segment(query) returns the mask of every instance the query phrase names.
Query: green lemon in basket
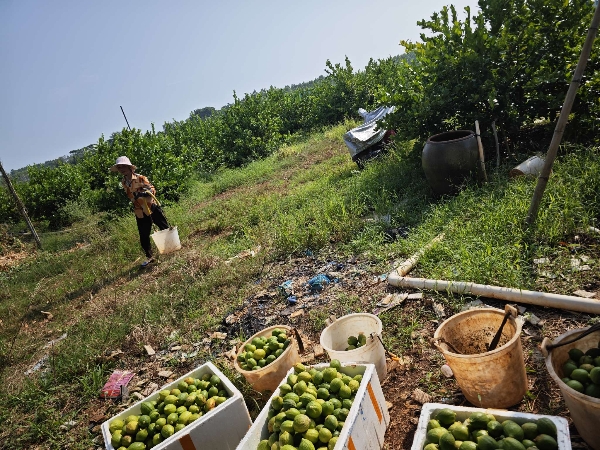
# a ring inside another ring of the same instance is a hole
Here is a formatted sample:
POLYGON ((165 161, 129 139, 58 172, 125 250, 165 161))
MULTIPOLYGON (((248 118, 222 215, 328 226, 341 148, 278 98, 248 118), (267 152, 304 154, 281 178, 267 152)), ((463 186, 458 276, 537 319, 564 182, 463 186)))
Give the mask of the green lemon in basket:
POLYGON ((487 423, 486 429, 489 435, 495 438, 499 438, 504 432, 503 428, 501 423, 496 420, 492 420, 487 423))
POLYGON ((159 392, 159 400, 160 402, 164 402, 164 401, 169 394, 170 396, 170 391, 168 390, 163 390, 159 392))
POLYGON ((523 428, 512 420, 506 420, 502 422, 502 426, 504 431, 504 437, 511 437, 516 439, 520 441, 525 437, 523 428))
POLYGON ((125 447, 129 447, 134 441, 133 437, 130 435, 123 435, 123 437, 121 439, 120 445, 125 447))
POLYGON ((468 440, 469 436, 469 431, 467 427, 465 426, 460 422, 456 422, 448 428, 448 431, 453 435, 456 440, 463 441, 468 440))
POLYGON ((328 450, 332 450, 334 449, 336 444, 338 440, 338 436, 334 436, 329 440, 327 448, 328 450))
POLYGON ((316 371, 312 376, 312 382, 317 386, 323 383, 323 372, 321 371, 316 371))
POLYGON ((323 410, 322 405, 315 401, 312 401, 306 405, 306 415, 311 418, 316 419, 321 416, 323 410))
POLYGON ((331 383, 332 380, 336 378, 337 374, 337 369, 333 367, 330 367, 323 370, 323 381, 327 383, 331 383))
POLYGON ((147 415, 143 415, 139 417, 138 423, 140 428, 143 429, 147 428, 148 426, 151 422, 151 418, 147 415))
POLYGON ((438 444, 430 443, 423 448, 423 450, 439 450, 439 448, 438 444))
POLYGON ((271 447, 268 440, 261 440, 257 448, 257 450, 271 450, 271 447))
POLYGON ((439 446, 440 450, 455 450, 455 439, 452 433, 448 432, 447 432, 440 436, 439 442, 439 446))
POLYGON ((469 415, 470 423, 469 428, 473 430, 481 429, 482 430, 487 430, 487 424, 490 420, 488 416, 484 413, 480 412, 476 412, 469 415))
POLYGON ((590 383, 585 389, 584 391, 585 395, 596 398, 600 398, 600 385, 594 383, 590 383))
POLYGON ((143 442, 147 439, 148 435, 148 430, 146 429, 141 429, 136 433, 135 440, 137 442, 143 442))
POLYGON ((166 425, 166 419, 165 417, 161 417, 155 421, 155 429, 157 432, 161 430, 164 425, 166 425))
POLYGON ((344 399, 348 399, 352 396, 352 392, 351 388, 347 385, 343 385, 340 389, 338 394, 340 398, 344 399))
POLYGON ((321 416, 323 417, 327 417, 327 416, 332 414, 335 408, 334 404, 330 401, 326 401, 321 404, 322 411, 321 416))
POLYGON ((293 430, 297 433, 303 433, 307 431, 309 429, 310 425, 310 418, 307 416, 303 414, 299 414, 294 418, 293 423, 293 430))
POLYGON ((347 340, 348 345, 355 346, 358 344, 358 338, 355 336, 349 336, 347 340))
POLYGON ((441 426, 438 420, 434 419, 430 419, 428 422, 426 431, 428 431, 432 429, 433 428, 437 428, 441 427, 441 426))
POLYGON ((170 394, 171 395, 173 395, 177 397, 181 394, 181 391, 177 388, 173 388, 175 389, 171 389, 170 394))
POLYGON ((139 425, 138 421, 131 421, 127 423, 126 422, 125 429, 126 434, 131 435, 135 435, 139 430, 139 425))
POLYGON ((521 443, 527 449, 529 449, 531 447, 535 447, 535 442, 532 442, 534 441, 528 439, 524 439, 521 443))
POLYGON ((459 450, 477 450, 477 445, 475 442, 469 441, 465 441, 460 445, 459 450))
POLYGON ((324 426, 319 430, 319 441, 322 443, 328 443, 329 441, 333 436, 332 431, 324 426))
POLYGON ((594 367, 589 373, 590 378, 593 383, 599 385, 600 385, 600 367, 594 367))
POLYGON ((524 438, 532 440, 534 438, 538 435, 538 427, 536 423, 530 422, 528 422, 521 425, 522 430, 523 428, 524 438))
POLYGON ((312 377, 310 373, 307 371, 303 371, 298 374, 298 380, 301 381, 308 383, 312 381, 312 377))
POLYGON ((304 364, 300 363, 296 363, 294 366, 294 370, 295 374, 298 374, 304 371, 306 371, 306 367, 304 364))
POLYGON ((156 446, 161 443, 164 439, 160 433, 156 433, 152 438, 152 443, 155 447, 156 446))
POLYGON ((585 392, 584 391, 584 387, 582 383, 574 379, 572 379, 566 383, 569 387, 581 393, 585 392))
POLYGON ((300 396, 301 395, 306 391, 308 387, 306 382, 304 381, 299 381, 294 385, 293 390, 296 394, 300 396))
POLYGON ((302 438, 298 447, 298 450, 315 450, 314 444, 310 441, 304 438, 302 438))
POLYGON ((572 360, 576 362, 583 356, 584 356, 584 352, 581 350, 577 348, 573 348, 568 351, 569 357, 572 360))
POLYGON ((438 412, 435 418, 439 422, 442 427, 447 427, 453 424, 456 420, 456 413, 450 409, 448 408, 444 408, 439 411, 438 412))
POLYGON ((118 448, 120 445, 121 440, 123 436, 122 437, 122 432, 119 430, 117 430, 111 434, 111 444, 114 448, 118 448))
POLYGON ((441 427, 435 427, 437 428, 433 428, 427 432, 426 437, 427 441, 431 443, 439 444, 439 440, 442 435, 448 432, 447 428, 441 427))
POLYGON ((326 417, 324 423, 324 427, 328 429, 333 432, 334 431, 335 431, 338 425, 338 419, 333 414, 326 417))
POLYGON ((359 388, 360 384, 357 380, 351 379, 347 384, 353 393, 357 392, 358 388, 359 388))
POLYGON ((162 437, 166 439, 174 434, 175 431, 173 426, 171 424, 167 424, 162 427, 161 432, 162 437))
POLYGON ((292 445, 293 443, 293 436, 290 432, 286 431, 282 431, 279 436, 279 442, 280 447, 282 447, 286 445, 292 445))
POLYGON ((171 395, 171 394, 167 396, 164 401, 165 405, 173 404, 174 405, 178 402, 179 398, 175 395, 171 395))
POLYGON ((167 424, 172 425, 176 424, 179 418, 179 414, 176 413, 172 413, 168 415, 166 419, 167 423, 167 424))
POLYGON ((174 432, 176 433, 180 431, 185 428, 186 424, 178 423, 174 425, 174 432))
POLYGON ((266 353, 264 349, 260 348, 261 349, 257 349, 254 353, 253 351, 253 358, 258 361, 262 359, 266 358, 266 353))
POLYGON ((292 392, 292 388, 289 383, 285 383, 281 385, 279 389, 280 389, 280 394, 281 396, 285 395, 290 392, 292 392))
POLYGON ((329 390, 333 393, 337 393, 344 384, 341 378, 335 378, 331 380, 330 384, 330 388, 329 390))
POLYGON ((318 443, 319 437, 319 431, 314 428, 310 428, 303 434, 303 438, 309 441, 314 444, 318 443))
POLYGON ((148 401, 144 402, 143 402, 140 407, 141 413, 143 415, 149 415, 151 411, 152 411, 155 409, 153 405, 148 401))
POLYGON ((543 450, 558 450, 558 445, 555 439, 551 436, 544 434, 540 434, 533 440, 538 448, 538 449, 543 450))
POLYGON ((109 428, 110 433, 112 434, 116 431, 118 430, 122 430, 122 429, 125 424, 123 420, 119 419, 115 419, 110 423, 109 428))
POLYGON ((316 397, 307 390, 307 391, 303 393, 300 397, 300 400, 299 400, 302 404, 304 406, 308 405, 310 402, 315 401, 316 401, 316 397))
POLYGON ((291 408, 287 410, 286 409, 285 414, 287 419, 290 420, 294 420, 295 417, 300 414, 300 411, 298 409, 294 408, 291 408))
POLYGON ((498 445, 496 440, 492 437, 488 435, 482 435, 477 438, 477 449, 480 450, 496 450, 498 445))
POLYGON ((317 398, 321 399, 326 400, 329 398, 330 394, 328 390, 324 388, 319 388, 317 391, 317 398))
POLYGON ((127 446, 127 450, 146 450, 146 445, 142 442, 133 442, 128 448, 127 446))
POLYGON ((166 404, 164 408, 164 414, 168 416, 170 414, 175 413, 177 408, 175 404, 166 404))

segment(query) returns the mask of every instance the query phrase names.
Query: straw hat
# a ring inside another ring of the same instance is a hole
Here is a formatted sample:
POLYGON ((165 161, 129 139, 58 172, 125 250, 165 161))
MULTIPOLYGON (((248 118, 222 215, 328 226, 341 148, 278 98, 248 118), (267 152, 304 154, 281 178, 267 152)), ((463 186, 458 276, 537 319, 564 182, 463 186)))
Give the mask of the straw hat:
POLYGON ((126 165, 131 167, 134 172, 136 168, 130 161, 128 157, 124 156, 121 156, 117 158, 116 162, 112 167, 111 165, 110 170, 114 172, 118 172, 117 166, 120 165, 126 165))

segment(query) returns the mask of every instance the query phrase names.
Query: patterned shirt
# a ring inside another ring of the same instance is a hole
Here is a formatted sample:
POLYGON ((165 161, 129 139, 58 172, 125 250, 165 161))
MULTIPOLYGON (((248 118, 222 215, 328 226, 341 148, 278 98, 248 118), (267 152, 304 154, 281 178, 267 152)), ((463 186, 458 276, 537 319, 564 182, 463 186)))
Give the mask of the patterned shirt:
POLYGON ((156 203, 152 196, 142 197, 138 197, 136 200, 134 193, 143 193, 144 190, 149 190, 153 195, 157 192, 154 187, 150 182, 147 177, 133 172, 131 182, 130 182, 124 177, 121 182, 126 194, 132 201, 134 205, 134 212, 137 218, 143 218, 146 210, 146 216, 148 211, 152 209, 152 205, 156 203))

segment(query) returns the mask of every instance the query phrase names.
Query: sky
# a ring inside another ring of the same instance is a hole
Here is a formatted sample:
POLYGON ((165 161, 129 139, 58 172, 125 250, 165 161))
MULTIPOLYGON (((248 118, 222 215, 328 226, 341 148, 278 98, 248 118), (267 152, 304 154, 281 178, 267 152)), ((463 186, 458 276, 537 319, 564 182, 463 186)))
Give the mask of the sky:
POLYGON ((473 13, 478 11, 477 0, 305 0, 301 1, 183 0, 112 0, 94 1, 0 0, 0 162, 8 171, 66 156, 71 151, 97 142, 101 135, 107 137, 126 126, 120 107, 124 109, 131 127, 148 130, 153 122, 159 131, 165 122, 187 119, 192 110, 210 106, 218 109, 233 102, 233 91, 239 96, 273 86, 279 88, 312 80, 325 74, 325 62, 342 63, 347 55, 355 70, 362 70, 371 58, 376 60, 402 54, 401 38, 417 42, 422 31, 416 23, 451 3, 456 6, 461 20, 465 18, 464 6, 470 6, 473 13))

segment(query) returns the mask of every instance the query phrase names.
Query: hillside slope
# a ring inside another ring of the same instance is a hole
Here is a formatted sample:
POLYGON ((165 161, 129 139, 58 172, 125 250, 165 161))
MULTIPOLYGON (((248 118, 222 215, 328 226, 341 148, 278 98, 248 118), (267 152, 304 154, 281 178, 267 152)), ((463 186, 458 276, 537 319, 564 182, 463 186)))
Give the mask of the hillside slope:
MULTIPOLYGON (((422 257, 412 275, 570 294, 578 288, 598 293, 600 235, 586 231, 600 215, 600 152, 598 148, 579 149, 559 158, 535 230, 525 230, 522 224, 534 186, 534 179, 509 180, 506 174, 514 161, 509 161, 481 187, 470 181, 456 198, 432 198, 420 166, 420 151, 410 143, 399 145, 385 158, 360 171, 351 161, 341 137, 352 124, 345 124, 280 149, 272 156, 239 169, 221 171, 209 180, 195 182, 189 196, 165 211, 171 222, 177 225, 184 248, 174 254, 163 255, 152 269, 140 270, 141 253, 132 215, 114 221, 102 216, 90 217, 63 232, 43 235, 44 251, 28 249, 29 255, 0 273, 0 363, 4 401, 0 407, 0 448, 78 449, 103 448, 99 425, 128 404, 97 399, 99 390, 115 368, 136 371, 130 391, 142 392, 153 383, 161 385, 207 360, 215 362, 243 392, 253 418, 266 401, 237 376, 224 353, 262 327, 278 323, 296 325, 311 349, 329 316, 372 310, 385 295, 401 292, 386 283, 384 275, 443 231, 447 238, 422 257), (311 292, 305 283, 316 274, 330 274, 332 281, 319 293, 311 292), (291 305, 277 286, 292 280, 297 303, 291 305), (590 270, 572 269, 574 258, 590 270), (149 357, 143 345, 151 345, 158 353, 149 357), (533 261, 547 257, 543 267, 533 261), (172 372, 169 378, 159 376, 162 371, 172 372)), ((386 449, 410 448, 420 408, 412 394, 417 387, 438 400, 465 402, 455 381, 441 376, 442 357, 428 343, 440 320, 453 314, 475 298, 423 291, 423 296, 382 314, 385 347, 402 357, 383 386, 393 417, 386 439, 386 449)), ((539 325, 526 324, 523 341, 531 388, 518 410, 569 415, 557 389, 548 376, 537 347, 541 339, 597 321, 597 316, 535 307, 526 310, 543 320, 539 325)), ((502 302, 483 300, 487 304, 503 308, 502 302)))

